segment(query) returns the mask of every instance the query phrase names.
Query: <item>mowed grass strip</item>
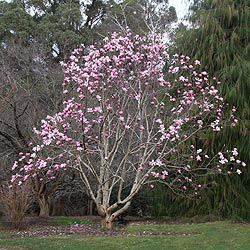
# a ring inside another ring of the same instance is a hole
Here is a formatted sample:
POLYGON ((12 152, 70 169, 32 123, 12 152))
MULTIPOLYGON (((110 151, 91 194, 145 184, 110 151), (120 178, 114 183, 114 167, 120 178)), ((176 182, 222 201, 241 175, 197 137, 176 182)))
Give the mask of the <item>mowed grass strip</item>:
POLYGON ((127 226, 128 235, 122 236, 89 236, 76 234, 70 235, 60 235, 41 238, 21 238, 7 239, 0 236, 0 249, 13 250, 21 250, 25 249, 30 250, 60 250, 64 249, 73 250, 96 250, 100 249, 105 250, 136 250, 140 249, 145 250, 215 250, 250 250, 250 225, 236 224, 232 224, 229 222, 216 222, 215 223, 172 225, 173 224, 131 225, 127 226), (158 235, 154 233, 160 233, 158 235))

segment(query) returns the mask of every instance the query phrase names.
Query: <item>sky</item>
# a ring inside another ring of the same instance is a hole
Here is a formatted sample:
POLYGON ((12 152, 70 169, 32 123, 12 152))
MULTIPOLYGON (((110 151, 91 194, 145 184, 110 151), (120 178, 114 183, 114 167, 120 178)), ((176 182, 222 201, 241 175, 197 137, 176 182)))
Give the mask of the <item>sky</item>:
POLYGON ((188 10, 188 3, 190 3, 190 1, 186 0, 169 0, 169 4, 170 6, 174 6, 176 9, 177 14, 179 21, 184 17, 188 10))

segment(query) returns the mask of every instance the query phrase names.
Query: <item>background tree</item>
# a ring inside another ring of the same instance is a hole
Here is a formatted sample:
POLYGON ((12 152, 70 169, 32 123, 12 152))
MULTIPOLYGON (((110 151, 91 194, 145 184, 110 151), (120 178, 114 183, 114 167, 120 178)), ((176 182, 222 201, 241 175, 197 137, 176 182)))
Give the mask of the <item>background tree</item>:
MULTIPOLYGON (((184 29, 180 30, 176 37, 173 51, 190 55, 193 58, 198 58, 206 71, 211 75, 217 76, 221 81, 226 83, 221 85, 222 94, 231 107, 237 105, 237 114, 239 121, 237 128, 233 130, 228 128, 216 135, 211 135, 207 134, 207 141, 206 145, 210 147, 210 151, 214 151, 223 144, 230 145, 236 144, 243 159, 249 166, 250 160, 250 136, 249 132, 250 128, 249 96, 250 90, 249 78, 250 72, 250 64, 248 56, 250 51, 250 30, 249 26, 250 18, 250 1, 244 1, 230 0, 202 1, 194 1, 190 18, 193 25, 190 29, 184 29)), ((199 213, 215 213, 221 216, 239 216, 243 218, 249 218, 250 214, 249 205, 250 194, 248 189, 249 183, 249 170, 240 179, 236 178, 214 178, 209 179, 214 188, 208 198, 203 197, 203 202, 187 202, 178 200, 175 207, 182 203, 191 208, 189 211, 191 215, 199 213)))
MULTIPOLYGON (((57 61, 67 53, 75 46, 79 45, 80 36, 77 36, 79 26, 75 24, 80 17, 76 13, 76 4, 72 3, 74 8, 68 9, 69 2, 66 7, 67 13, 63 12, 63 2, 51 2, 51 6, 44 2, 34 2, 22 1, 18 1, 7 2, 1 1, 0 6, 1 11, 0 20, 1 46, 0 49, 1 58, 0 60, 1 68, 0 72, 1 76, 1 89, 0 95, 4 98, 1 106, 0 125, 0 156, 3 167, 1 169, 1 180, 6 180, 10 178, 10 171, 9 167, 18 156, 20 152, 28 153, 28 144, 36 139, 32 133, 32 128, 38 125, 46 113, 53 112, 59 108, 62 103, 61 95, 58 91, 58 84, 61 83, 63 75, 61 68, 57 61), (72 41, 67 41, 66 34, 72 28, 70 36, 72 41), (52 55, 55 44, 59 54, 52 55), (57 36, 58 28, 61 35, 61 41, 57 36), (72 22, 72 27, 70 25, 68 17, 72 22), (55 17, 52 15, 56 15, 56 26, 55 23, 55 17)), ((33 190, 40 206, 40 216, 49 216, 49 204, 54 191, 60 186, 58 181, 47 183, 40 182, 34 178, 33 186, 33 190)))
MULTIPOLYGON (((3 163, 1 170, 1 180, 6 180, 10 178, 11 171, 9 167, 20 152, 27 152, 29 143, 35 139, 32 133, 32 128, 37 125, 44 115, 60 106, 60 101, 57 84, 60 82, 61 69, 50 58, 46 52, 43 45, 31 38, 35 29, 35 23, 32 17, 25 10, 20 1, 9 2, 1 2, 0 6, 2 11, 0 28, 1 32, 1 43, 0 52, 1 56, 0 63, 1 67, 0 71, 2 88, 1 89, 1 95, 5 95, 6 89, 13 89, 1 108, 0 123, 0 136, 1 160, 3 163)), ((46 193, 46 188, 43 188, 43 193, 46 193)))
POLYGON ((92 29, 102 21, 112 1, 108 1, 104 2, 100 0, 94 0, 89 3, 81 2, 77 0, 75 1, 48 1, 48 3, 45 1, 28 1, 27 6, 31 8, 35 8, 35 14, 34 18, 37 23, 37 31, 36 36, 43 40, 45 39, 49 47, 56 56, 58 61, 66 59, 74 48, 80 46, 80 44, 90 44, 94 42, 93 32, 92 29))
POLYGON ((112 1, 108 1, 94 0, 87 3, 78 1, 61 0, 57 1, 48 1, 44 0, 38 1, 29 0, 25 1, 15 0, 11 2, 1 2, 0 7, 2 14, 0 17, 1 23, 0 28, 1 40, 6 43, 10 38, 18 40, 18 39, 22 39, 25 45, 27 45, 35 41, 43 45, 43 49, 47 48, 47 53, 56 60, 59 61, 67 58, 73 49, 83 43, 86 44, 90 44, 94 42, 93 33, 92 29, 102 21, 107 11, 111 6, 112 1))
MULTIPOLYGON (((25 46, 20 42, 12 40, 7 43, 4 47, 0 48, 0 53, 1 57, 0 62, 1 66, 0 75, 4 86, 10 90, 8 94, 5 98, 4 105, 1 106, 0 125, 0 142, 1 148, 0 153, 1 161, 4 163, 1 169, 1 180, 9 180, 11 172, 10 167, 12 165, 13 159, 17 159, 20 152, 27 153, 31 142, 36 140, 32 132, 32 128, 37 125, 47 112, 51 112, 57 109, 60 105, 60 93, 58 93, 58 81, 61 79, 57 76, 61 74, 61 70, 59 67, 51 68, 48 73, 48 64, 51 66, 55 64, 49 63, 40 46, 38 48, 36 44, 25 46), (14 83, 14 88, 11 89, 11 83, 14 83)), ((47 194, 51 189, 51 185, 47 187, 39 182, 33 186, 39 195, 35 195, 40 203, 40 197, 44 196, 48 197, 47 194)), ((47 212, 40 206, 40 214, 44 216, 47 212)))
POLYGON ((68 63, 64 64, 65 77, 62 84, 65 98, 63 110, 53 116, 48 116, 42 123, 41 130, 36 130, 36 134, 41 138, 41 144, 34 146, 29 154, 24 155, 14 164, 13 169, 20 165, 20 171, 12 177, 12 182, 20 184, 28 179, 38 175, 41 171, 46 174, 42 179, 54 180, 56 173, 71 169, 79 172, 82 181, 96 205, 98 213, 102 218, 102 225, 111 228, 113 220, 126 211, 134 198, 144 184, 149 184, 152 189, 154 180, 161 180, 176 193, 186 194, 190 191, 194 196, 202 186, 195 182, 197 176, 215 173, 242 173, 237 167, 238 164, 245 166, 244 162, 236 160, 237 150, 224 150, 213 156, 191 144, 189 140, 203 130, 217 132, 228 123, 235 126, 235 122, 232 110, 228 120, 223 116, 223 99, 219 96, 215 79, 209 80, 206 72, 197 73, 187 57, 169 59, 164 47, 158 38, 153 35, 145 37, 127 35, 125 38, 114 33, 111 38, 106 37, 103 44, 99 48, 92 46, 86 49, 82 48, 74 50, 68 63), (172 84, 163 78, 163 66, 169 62, 169 70, 172 74, 172 84), (233 165, 229 169, 224 166, 230 161, 233 165), (214 160, 218 163, 215 167, 211 164, 214 160))
POLYGON ((143 0, 126 0, 114 5, 107 14, 101 25, 97 27, 97 33, 105 36, 107 32, 111 33, 115 31, 119 32, 124 31, 125 35, 128 28, 135 34, 139 34, 144 35, 151 32, 162 34, 170 33, 171 23, 177 20, 176 12, 174 7, 170 6, 167 0, 162 1, 160 0, 147 1, 143 0))

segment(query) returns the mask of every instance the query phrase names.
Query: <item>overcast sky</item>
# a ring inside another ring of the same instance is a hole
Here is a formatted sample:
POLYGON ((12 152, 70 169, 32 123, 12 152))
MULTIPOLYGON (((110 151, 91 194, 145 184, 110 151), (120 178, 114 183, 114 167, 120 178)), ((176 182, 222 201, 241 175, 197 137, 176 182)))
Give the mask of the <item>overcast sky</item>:
POLYGON ((180 18, 181 20, 187 12, 188 10, 188 3, 191 1, 185 0, 169 0, 169 4, 170 6, 174 6, 176 9, 177 15, 180 22, 180 18))

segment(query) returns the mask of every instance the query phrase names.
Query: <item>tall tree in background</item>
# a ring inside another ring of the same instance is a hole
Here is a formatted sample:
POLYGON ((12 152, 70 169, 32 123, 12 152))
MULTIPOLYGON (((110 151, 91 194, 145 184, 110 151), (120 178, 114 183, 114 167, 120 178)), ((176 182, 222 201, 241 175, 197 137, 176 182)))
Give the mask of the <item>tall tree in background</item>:
POLYGON ((92 37, 91 29, 102 20, 109 5, 109 1, 104 2, 100 0, 98 1, 94 0, 88 4, 77 0, 68 1, 60 0, 49 1, 43 0, 33 1, 35 0, 27 0, 23 1, 15 0, 9 3, 3 1, 0 6, 1 12, 1 23, 0 27, 1 39, 5 41, 14 38, 16 39, 21 37, 26 43, 30 43, 35 40, 47 46, 48 52, 52 55, 51 51, 58 60, 64 60, 73 48, 78 46, 82 43, 88 44, 93 42, 92 37))
POLYGON ((14 0, 10 2, 0 2, 0 29, 1 41, 6 42, 11 39, 21 39, 27 45, 35 41, 47 48, 48 52, 57 62, 66 59, 74 48, 78 47, 82 44, 88 45, 94 43, 108 34, 127 27, 136 34, 145 34, 150 31, 161 32, 168 30, 170 23, 177 19, 175 9, 168 4, 168 0, 154 0, 150 1, 142 0, 130 0, 118 1, 110 0, 106 1, 102 0, 83 1, 75 0, 54 0, 50 1, 44 0, 14 0))
MULTIPOLYGON (((224 144, 231 145, 235 143, 239 149, 241 157, 246 161, 249 166, 250 162, 250 91, 250 62, 249 58, 250 52, 250 0, 195 0, 191 8, 191 16, 192 28, 180 30, 176 37, 174 51, 181 53, 187 54, 194 58, 201 60, 201 65, 205 65, 205 69, 211 76, 215 76, 225 83, 221 87, 222 92, 225 99, 231 106, 237 106, 237 111, 239 122, 236 130, 226 129, 215 137, 207 134, 207 145, 211 151, 224 144)), ((220 215, 228 216, 233 215, 250 218, 249 207, 250 196, 249 192, 250 174, 246 172, 241 179, 211 179, 211 183, 215 183, 213 191, 207 200, 203 198, 204 202, 198 203, 203 206, 203 213, 218 211, 220 215)), ((190 207, 194 206, 197 212, 196 202, 189 202, 190 207)))
POLYGON ((168 0, 153 0, 149 1, 145 0, 125 0, 120 3, 114 5, 112 9, 108 13, 102 24, 99 28, 98 32, 102 34, 108 31, 121 31, 121 30, 126 32, 128 27, 134 34, 146 34, 149 32, 164 34, 162 33, 170 33, 171 23, 177 20, 177 17, 175 8, 169 5, 168 0))

